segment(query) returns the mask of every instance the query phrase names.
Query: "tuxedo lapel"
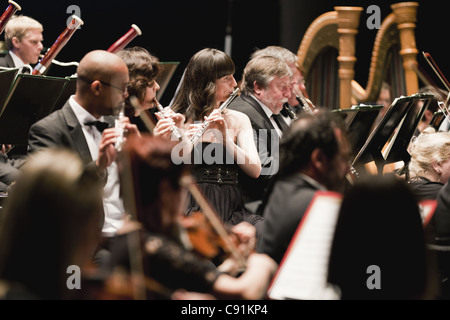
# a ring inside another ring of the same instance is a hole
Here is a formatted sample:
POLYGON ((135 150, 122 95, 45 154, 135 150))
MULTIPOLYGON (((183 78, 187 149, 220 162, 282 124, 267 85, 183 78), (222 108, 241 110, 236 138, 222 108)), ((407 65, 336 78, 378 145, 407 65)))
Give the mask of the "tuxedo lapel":
POLYGON ((90 152, 81 126, 78 121, 75 114, 70 106, 67 101, 61 110, 64 116, 68 129, 69 133, 73 140, 74 146, 78 151, 84 162, 87 163, 92 161, 91 153, 90 152))
POLYGON ((262 118, 264 121, 264 126, 262 122, 261 124, 261 128, 275 129, 272 124, 266 113, 264 111, 258 101, 257 101, 252 97, 248 95, 243 94, 241 97, 244 101, 248 102, 258 113, 262 118))

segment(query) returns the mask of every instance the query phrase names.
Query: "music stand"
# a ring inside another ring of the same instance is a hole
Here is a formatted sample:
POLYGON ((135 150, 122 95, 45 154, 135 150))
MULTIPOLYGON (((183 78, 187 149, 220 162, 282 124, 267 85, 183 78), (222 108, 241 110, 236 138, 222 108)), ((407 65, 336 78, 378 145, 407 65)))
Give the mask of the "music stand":
POLYGON ((424 113, 434 96, 430 94, 417 94, 410 97, 414 100, 412 100, 410 109, 406 114, 400 128, 398 130, 395 140, 393 140, 392 147, 388 149, 385 158, 385 163, 387 164, 402 161, 406 164, 410 162, 410 156, 408 149, 410 142, 419 123, 422 118, 424 113))
POLYGON ((366 141, 370 133, 373 126, 374 122, 383 106, 381 105, 370 105, 361 104, 353 106, 351 109, 339 109, 332 111, 342 116, 346 126, 347 130, 347 134, 350 144, 352 148, 353 156, 356 156, 357 153, 362 147, 366 141))
POLYGON ((11 85, 14 81, 19 69, 17 68, 0 69, 0 106, 4 103, 8 95, 11 85))
POLYGON ((407 147, 406 140, 409 142, 425 109, 428 105, 429 101, 420 108, 418 108, 418 100, 431 99, 432 95, 422 94, 417 94, 410 96, 403 96, 396 98, 388 109, 383 117, 371 133, 363 146, 354 159, 352 165, 357 171, 365 171, 363 164, 374 161, 377 167, 378 173, 382 175, 384 164, 394 162, 399 160, 410 161, 407 152, 407 147), (390 140, 394 142, 383 156, 383 149, 390 140), (413 112, 406 116, 412 108, 413 112), (418 110, 421 115, 417 114, 418 110), (395 143, 398 138, 399 142, 395 143), (403 124, 405 126, 402 130, 403 124))
POLYGON ((6 100, 2 107, 0 114, 0 144, 8 144, 24 146, 28 144, 28 135, 31 125, 49 114, 53 108, 59 94, 68 80, 64 78, 59 78, 44 76, 38 76, 26 74, 18 74, 15 81, 11 87, 10 91, 6 100))
POLYGON ((67 81, 62 90, 62 91, 54 105, 54 107, 52 110, 52 112, 62 108, 62 107, 67 101, 70 97, 71 95, 75 94, 76 90, 76 84, 77 78, 76 76, 72 76, 70 77, 66 77, 67 81))
POLYGON ((156 81, 159 84, 160 88, 157 92, 156 97, 159 100, 162 96, 168 85, 175 71, 179 64, 179 62, 163 62, 159 63, 161 64, 163 68, 159 75, 157 76, 156 81))

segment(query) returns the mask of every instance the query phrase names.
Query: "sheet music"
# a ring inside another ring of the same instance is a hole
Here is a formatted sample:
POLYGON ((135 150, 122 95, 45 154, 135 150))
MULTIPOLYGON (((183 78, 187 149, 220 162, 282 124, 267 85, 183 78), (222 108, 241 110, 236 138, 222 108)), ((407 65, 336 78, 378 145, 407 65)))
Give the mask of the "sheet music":
POLYGON ((335 193, 318 191, 315 196, 309 208, 299 225, 297 230, 275 276, 268 293, 269 298, 274 299, 336 299, 335 293, 331 291, 327 286, 327 279, 329 255, 333 238, 339 210, 342 199, 342 195, 335 193))

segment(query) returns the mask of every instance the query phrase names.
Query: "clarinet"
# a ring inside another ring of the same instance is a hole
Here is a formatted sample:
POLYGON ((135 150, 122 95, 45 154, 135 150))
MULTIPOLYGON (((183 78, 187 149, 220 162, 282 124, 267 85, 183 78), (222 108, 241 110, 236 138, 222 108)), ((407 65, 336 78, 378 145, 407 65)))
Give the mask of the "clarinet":
POLYGON ((112 53, 116 53, 121 50, 138 35, 142 35, 142 33, 140 29, 137 25, 133 24, 132 25, 129 31, 107 49, 107 51, 112 53))
POLYGON ((11 0, 8 0, 9 4, 7 8, 0 18, 0 35, 4 30, 5 28, 7 23, 10 19, 19 9, 20 12, 21 8, 20 5, 19 5, 15 2, 11 0))
POLYGON ((46 53, 40 61, 35 67, 32 73, 34 75, 42 75, 45 71, 52 61, 69 40, 73 34, 79 26, 85 24, 77 15, 72 15, 72 19, 70 24, 66 28, 60 35, 50 49, 46 53))
POLYGON ((294 90, 294 94, 296 95, 296 98, 302 107, 304 111, 308 114, 312 114, 314 112, 313 110, 304 96, 299 90, 294 90))
MULTIPOLYGON (((202 136, 207 129, 211 123, 211 121, 205 121, 200 129, 191 137, 191 141, 194 146, 202 136)), ((238 95, 239 91, 239 88, 236 88, 230 96, 219 108, 219 112, 221 113, 234 99, 238 95)))

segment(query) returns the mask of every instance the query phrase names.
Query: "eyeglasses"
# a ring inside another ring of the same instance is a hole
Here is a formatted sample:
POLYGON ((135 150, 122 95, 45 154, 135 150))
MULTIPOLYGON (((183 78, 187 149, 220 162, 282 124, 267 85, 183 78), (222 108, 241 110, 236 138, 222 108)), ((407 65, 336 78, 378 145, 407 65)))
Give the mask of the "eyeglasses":
POLYGON ((111 84, 107 82, 101 81, 103 80, 97 80, 101 83, 107 86, 109 86, 122 92, 123 93, 127 92, 128 82, 124 87, 124 88, 119 87, 111 84))
POLYGON ((125 84, 123 88, 116 86, 104 81, 98 79, 94 80, 91 80, 84 77, 78 76, 78 78, 87 83, 91 83, 95 81, 98 81, 104 85, 111 87, 120 91, 123 93, 126 93, 127 91, 128 83, 125 84))

